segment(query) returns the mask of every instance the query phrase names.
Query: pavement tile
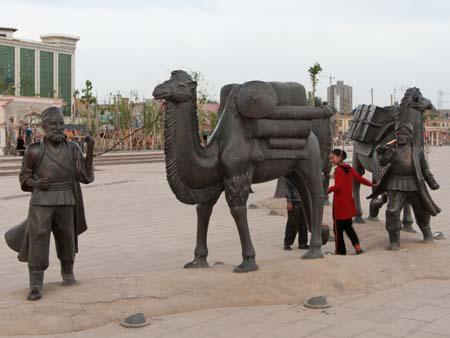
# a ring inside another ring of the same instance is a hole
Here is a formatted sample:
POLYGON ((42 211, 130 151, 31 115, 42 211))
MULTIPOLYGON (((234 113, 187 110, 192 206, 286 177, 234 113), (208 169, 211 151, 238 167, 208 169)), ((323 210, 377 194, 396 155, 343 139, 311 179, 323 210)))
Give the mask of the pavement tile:
POLYGON ((317 332, 322 329, 326 327, 327 325, 314 322, 306 320, 301 320, 289 325, 283 326, 267 332, 267 334, 271 335, 276 338, 285 338, 290 336, 295 337, 307 337, 307 336, 317 332))
POLYGON ((431 333, 448 337, 450 337, 450 315, 448 315, 435 321, 421 328, 422 331, 431 333))
POLYGON ((370 331, 366 331, 359 335, 355 336, 355 338, 392 338, 392 336, 390 336, 382 334, 368 330, 370 331))
POLYGON ((355 300, 343 304, 343 306, 363 311, 367 311, 392 301, 394 297, 399 298, 403 294, 399 294, 393 297, 392 294, 382 294, 376 293, 371 295, 362 296, 355 300))
POLYGON ((353 337, 371 329, 377 325, 376 323, 370 321, 358 319, 349 319, 351 320, 346 320, 325 330, 320 331, 326 334, 334 337, 345 338, 353 337))
POLYGON ((382 324, 392 320, 401 316, 404 310, 395 306, 397 304, 394 302, 389 302, 366 311, 359 312, 356 318, 370 321, 382 324))
POLYGON ((436 299, 430 302, 431 305, 435 305, 439 307, 448 308, 450 308, 450 295, 446 296, 436 299))
POLYGON ((317 313, 313 315, 308 317, 308 321, 309 320, 330 325, 337 324, 350 318, 355 317, 361 312, 355 309, 343 307, 333 307, 335 308, 326 309, 318 311, 317 313))
POLYGON ((431 303, 431 299, 415 295, 406 295, 401 297, 390 303, 388 304, 391 304, 397 308, 405 310, 412 310, 427 304, 431 303))
POLYGON ((399 318, 386 324, 376 326, 372 331, 390 336, 397 337, 405 337, 409 334, 417 330, 425 325, 426 323, 415 320, 403 318, 399 318))
POLYGON ((439 335, 423 331, 424 330, 419 330, 412 333, 408 334, 407 338, 446 338, 450 337, 450 334, 448 333, 445 335, 439 335))
POLYGON ((434 305, 425 305, 406 313, 403 313, 401 317, 406 318, 427 322, 431 322, 443 317, 450 313, 450 309, 446 308, 439 307, 434 305))

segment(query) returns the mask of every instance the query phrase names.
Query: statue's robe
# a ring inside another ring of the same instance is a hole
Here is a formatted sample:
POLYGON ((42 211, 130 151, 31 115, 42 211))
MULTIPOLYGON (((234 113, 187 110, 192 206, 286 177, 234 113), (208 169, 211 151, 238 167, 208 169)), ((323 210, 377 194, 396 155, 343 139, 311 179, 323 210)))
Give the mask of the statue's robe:
MULTIPOLYGON (((41 196, 37 197, 32 195, 31 205, 33 201, 39 199, 41 202, 33 202, 38 204, 43 202, 48 204, 50 200, 54 199, 65 200, 74 205, 75 250, 78 252, 78 236, 87 230, 82 193, 80 183, 86 184, 91 183, 94 179, 93 167, 88 165, 79 146, 75 143, 64 140, 64 146, 67 147, 66 152, 61 152, 57 155, 47 150, 47 142, 44 138, 44 142, 31 144, 27 149, 22 162, 22 167, 20 177, 21 188, 25 191, 33 192, 33 188, 27 185, 27 179, 31 177, 35 177, 37 171, 41 168, 41 164, 44 159, 48 162, 47 166, 54 165, 53 170, 59 170, 69 172, 73 177, 70 188, 73 195, 73 201, 70 201, 71 196, 56 196, 50 192, 45 196, 41 196)), ((6 232, 5 237, 8 246, 13 250, 19 253, 18 259, 24 262, 28 262, 29 239, 28 230, 29 222, 28 217, 26 220, 6 232)), ((61 190, 54 193, 61 193, 61 190)), ((46 168, 48 170, 53 168, 46 168)))
MULTIPOLYGON (((417 192, 419 195, 425 211, 435 217, 441 210, 434 202, 426 186, 426 182, 429 182, 434 179, 424 155, 422 147, 414 142, 411 143, 412 151, 412 159, 414 170, 414 176, 417 188, 417 192)), ((381 165, 383 166, 380 180, 373 192, 368 198, 369 199, 376 197, 386 192, 388 189, 389 182, 392 178, 392 167, 391 163, 392 157, 382 162, 381 165)), ((392 156, 396 156, 396 152, 392 151, 392 156)))

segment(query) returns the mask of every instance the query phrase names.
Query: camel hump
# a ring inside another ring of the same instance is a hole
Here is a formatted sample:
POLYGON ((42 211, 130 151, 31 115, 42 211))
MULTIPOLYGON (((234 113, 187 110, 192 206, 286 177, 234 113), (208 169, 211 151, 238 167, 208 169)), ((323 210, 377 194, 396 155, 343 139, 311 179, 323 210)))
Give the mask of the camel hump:
POLYGON ((278 100, 277 94, 273 87, 269 83, 261 81, 251 81, 243 84, 240 88, 237 97, 237 108, 241 114, 248 118, 257 119, 263 118, 271 114, 275 107, 277 106, 278 100))
POLYGON ((274 89, 277 95, 277 106, 307 106, 307 99, 305 87, 299 83, 295 82, 268 82, 274 89))

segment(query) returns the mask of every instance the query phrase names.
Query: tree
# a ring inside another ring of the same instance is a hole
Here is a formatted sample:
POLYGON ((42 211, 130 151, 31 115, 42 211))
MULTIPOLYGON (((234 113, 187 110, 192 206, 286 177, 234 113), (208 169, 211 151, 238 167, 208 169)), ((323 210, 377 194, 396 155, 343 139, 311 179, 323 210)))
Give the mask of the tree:
POLYGON ((310 73, 310 78, 312 86, 312 94, 310 98, 310 102, 309 102, 312 107, 315 105, 315 100, 317 85, 319 80, 318 77, 319 73, 323 70, 321 66, 317 61, 315 64, 308 69, 309 75, 310 73))
POLYGON ((189 73, 192 78, 197 84, 197 109, 198 113, 197 115, 199 126, 199 132, 201 140, 203 141, 203 137, 205 133, 205 127, 208 123, 211 127, 211 130, 215 129, 212 126, 214 118, 210 115, 212 114, 206 110, 206 104, 210 101, 210 97, 208 89, 208 84, 203 77, 202 73, 195 71, 190 71, 189 73))
POLYGON ((87 110, 88 114, 87 121, 87 127, 88 131, 91 131, 91 106, 97 103, 97 99, 93 94, 93 86, 91 81, 90 80, 86 80, 85 84, 85 88, 82 89, 82 95, 80 99, 80 100, 83 104, 87 104, 87 110))

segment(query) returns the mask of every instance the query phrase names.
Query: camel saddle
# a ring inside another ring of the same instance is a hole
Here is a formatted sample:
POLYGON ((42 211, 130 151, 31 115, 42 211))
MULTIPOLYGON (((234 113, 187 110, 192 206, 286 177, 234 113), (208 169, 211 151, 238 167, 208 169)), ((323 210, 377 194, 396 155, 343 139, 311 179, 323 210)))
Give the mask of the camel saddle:
POLYGON ((252 81, 240 85, 232 84, 224 86, 221 91, 221 105, 219 109, 219 116, 222 112, 224 105, 232 88, 239 86, 236 105, 239 113, 247 120, 250 137, 257 142, 256 148, 262 152, 265 159, 297 159, 305 157, 306 138, 310 135, 312 128, 312 120, 321 119, 327 119, 332 115, 332 111, 327 107, 307 107, 306 89, 301 84, 293 82, 274 82, 252 81))

